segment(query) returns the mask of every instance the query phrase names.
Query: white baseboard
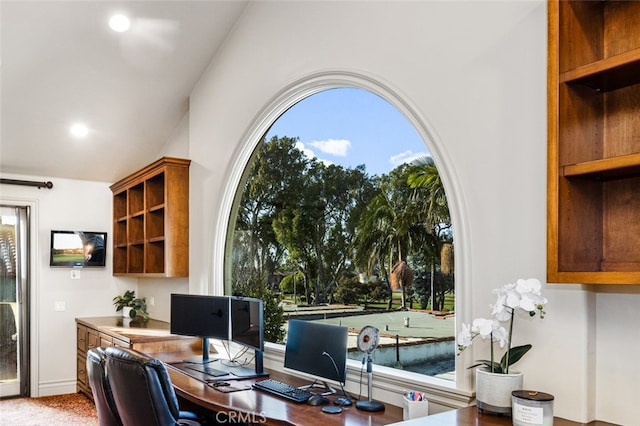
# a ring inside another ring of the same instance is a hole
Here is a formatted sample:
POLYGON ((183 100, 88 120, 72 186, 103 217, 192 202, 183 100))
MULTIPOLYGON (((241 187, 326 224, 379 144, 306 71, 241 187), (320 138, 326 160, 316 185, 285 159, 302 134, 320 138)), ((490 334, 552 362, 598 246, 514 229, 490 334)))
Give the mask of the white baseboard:
POLYGON ((75 380, 71 381, 63 381, 43 383, 39 383, 38 388, 38 395, 30 395, 33 397, 37 397, 66 394, 76 393, 76 381, 75 380))

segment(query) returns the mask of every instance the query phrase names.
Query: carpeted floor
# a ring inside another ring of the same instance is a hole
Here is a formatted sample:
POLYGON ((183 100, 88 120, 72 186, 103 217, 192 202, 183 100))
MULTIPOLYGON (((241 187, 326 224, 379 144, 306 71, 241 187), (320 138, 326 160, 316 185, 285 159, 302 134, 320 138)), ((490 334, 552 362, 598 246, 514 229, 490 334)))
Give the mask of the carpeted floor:
POLYGON ((94 404, 87 398, 80 394, 66 394, 35 398, 13 398, 0 400, 0 425, 5 426, 98 426, 98 418, 94 404))

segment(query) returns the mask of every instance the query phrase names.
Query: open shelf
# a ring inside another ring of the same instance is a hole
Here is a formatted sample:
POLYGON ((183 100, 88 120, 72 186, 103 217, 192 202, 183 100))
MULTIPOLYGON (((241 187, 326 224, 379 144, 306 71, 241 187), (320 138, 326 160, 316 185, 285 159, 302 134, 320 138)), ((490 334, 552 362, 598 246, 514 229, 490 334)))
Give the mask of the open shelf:
POLYGON ((114 254, 113 271, 114 275, 124 275, 166 277, 188 277, 189 251, 189 170, 190 160, 166 157, 155 162, 112 185, 113 199, 114 254))
POLYGON ((563 166, 563 176, 568 177, 578 177, 593 178, 599 180, 607 180, 637 176, 640 176, 640 153, 637 153, 590 161, 563 166))
POLYGON ((551 282, 596 284, 640 284, 640 157, 640 2, 610 1, 587 1, 549 1, 548 66, 548 151, 547 281, 551 282))
POLYGON ((622 54, 600 60, 560 74, 560 83, 579 84, 587 86, 597 91, 606 92, 633 85, 640 83, 640 47, 622 54))

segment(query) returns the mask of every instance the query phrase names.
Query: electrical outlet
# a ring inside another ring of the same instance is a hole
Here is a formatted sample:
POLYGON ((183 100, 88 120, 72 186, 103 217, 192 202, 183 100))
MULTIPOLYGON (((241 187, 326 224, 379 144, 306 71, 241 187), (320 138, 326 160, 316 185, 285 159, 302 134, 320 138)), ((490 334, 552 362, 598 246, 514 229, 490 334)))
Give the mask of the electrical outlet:
POLYGON ((63 301, 56 301, 54 306, 54 310, 58 312, 65 311, 66 309, 66 303, 63 301))
POLYGON ((149 300, 150 306, 153 306, 151 307, 155 306, 155 299, 152 295, 149 300))
POLYGON ((70 275, 71 279, 80 279, 81 277, 81 273, 79 269, 71 269, 70 275))

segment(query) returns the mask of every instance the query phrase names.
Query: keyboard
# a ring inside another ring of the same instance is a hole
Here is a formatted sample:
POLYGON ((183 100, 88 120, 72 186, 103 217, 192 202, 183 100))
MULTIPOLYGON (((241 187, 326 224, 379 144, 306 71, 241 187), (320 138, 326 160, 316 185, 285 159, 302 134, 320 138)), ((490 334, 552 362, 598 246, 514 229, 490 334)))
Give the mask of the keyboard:
POLYGON ((254 383, 254 388, 298 403, 306 402, 313 394, 309 391, 305 389, 300 389, 285 383, 270 379, 269 379, 254 383))
POLYGON ((229 372, 213 368, 206 365, 194 364, 196 365, 191 365, 184 367, 186 368, 206 374, 212 376, 216 377, 229 375, 229 372))

